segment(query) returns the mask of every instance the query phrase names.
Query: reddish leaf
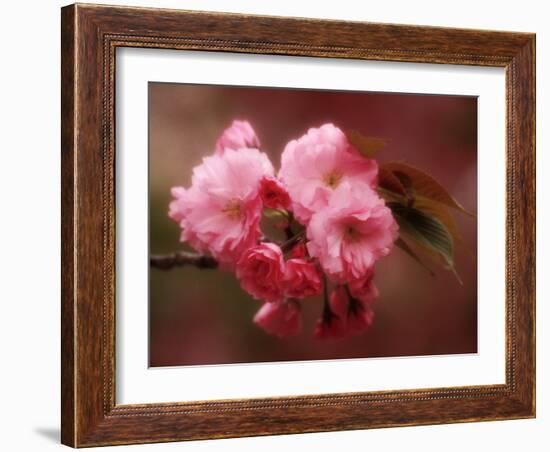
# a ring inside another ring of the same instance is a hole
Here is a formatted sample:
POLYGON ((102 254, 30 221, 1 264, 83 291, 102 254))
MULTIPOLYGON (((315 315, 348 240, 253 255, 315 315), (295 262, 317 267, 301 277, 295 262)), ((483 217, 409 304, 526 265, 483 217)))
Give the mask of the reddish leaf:
POLYGON ((391 202, 387 204, 399 225, 399 234, 401 238, 414 242, 418 246, 426 250, 430 254, 436 253, 443 258, 447 268, 454 272, 460 283, 461 281, 454 267, 454 242, 451 234, 440 220, 433 216, 427 213, 410 206, 406 206, 400 203, 391 202))
POLYGON ((349 141, 360 153, 366 157, 372 158, 376 156, 376 154, 386 146, 388 142, 386 139, 378 137, 365 137, 359 132, 355 130, 349 130, 345 132, 345 133, 349 141))
POLYGON ((408 196, 407 191, 403 185, 398 177, 391 171, 383 167, 380 167, 378 177, 378 186, 384 189, 400 195, 407 199, 408 196))
POLYGON ((431 176, 416 168, 400 162, 389 162, 382 166, 383 170, 392 172, 400 181, 410 195, 412 189, 416 198, 423 197, 461 211, 471 216, 474 216, 470 212, 466 211, 462 205, 438 182, 431 176))

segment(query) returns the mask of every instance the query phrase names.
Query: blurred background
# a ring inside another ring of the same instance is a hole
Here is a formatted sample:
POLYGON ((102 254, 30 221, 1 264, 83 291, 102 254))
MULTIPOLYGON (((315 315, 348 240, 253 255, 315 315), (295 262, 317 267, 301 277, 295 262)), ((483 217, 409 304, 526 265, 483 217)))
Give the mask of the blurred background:
MULTIPOLYGON (((299 336, 282 339, 268 335, 251 322, 260 305, 241 289, 232 273, 186 267, 166 271, 150 269, 149 328, 149 366, 165 366, 423 355, 477 353, 477 220, 457 213, 455 218, 465 244, 456 250, 455 260, 463 285, 449 271, 434 267, 435 278, 398 248, 378 262, 375 281, 381 295, 374 304, 375 321, 365 334, 339 340, 318 340, 313 337, 313 328, 323 306, 320 297, 302 301, 303 329, 299 336)), ((379 162, 401 160, 421 169, 439 180, 468 211, 477 212, 477 101, 476 97, 356 92, 345 92, 154 83, 149 83, 150 253, 159 254, 188 248, 179 241, 179 227, 167 217, 171 186, 190 186, 192 168, 213 151, 217 138, 234 119, 246 119, 252 124, 267 154, 278 170, 282 150, 287 142, 304 134, 309 129, 330 121, 343 129, 356 129, 364 135, 382 137, 390 141, 378 157, 379 162)))

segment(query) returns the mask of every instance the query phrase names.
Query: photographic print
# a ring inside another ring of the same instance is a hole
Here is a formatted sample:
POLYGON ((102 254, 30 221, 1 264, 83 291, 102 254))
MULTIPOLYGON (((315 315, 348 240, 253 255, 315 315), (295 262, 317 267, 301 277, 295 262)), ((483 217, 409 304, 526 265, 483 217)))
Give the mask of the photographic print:
POLYGON ((477 97, 461 96, 202 85, 149 82, 149 363, 151 367, 466 354, 477 353, 477 97))
POLYGON ((535 354, 535 165, 535 34, 512 32, 76 4, 61 8, 61 89, 61 442, 69 446, 84 447, 527 418, 536 415, 535 354))

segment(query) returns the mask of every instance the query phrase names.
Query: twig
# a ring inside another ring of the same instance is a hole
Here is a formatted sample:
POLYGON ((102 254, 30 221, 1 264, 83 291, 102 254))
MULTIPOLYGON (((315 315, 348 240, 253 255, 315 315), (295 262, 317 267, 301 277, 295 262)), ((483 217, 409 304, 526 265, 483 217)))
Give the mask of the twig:
POLYGON ((162 270, 169 270, 175 267, 180 267, 190 265, 203 269, 214 269, 218 267, 218 263, 217 260, 210 256, 198 254, 193 252, 179 251, 180 252, 175 252, 164 255, 150 255, 150 267, 162 270))
POLYGON ((328 282, 327 278, 324 274, 323 277, 323 306, 322 317, 323 321, 327 322, 331 322, 330 321, 333 315, 330 305, 329 299, 328 286, 328 282))
MULTIPOLYGON (((194 266, 201 269, 214 269, 218 267, 218 263, 217 260, 210 256, 196 253, 194 252, 180 251, 162 255, 150 255, 150 267, 162 270, 169 270, 175 267, 182 267, 188 265, 194 266)), ((302 231, 281 245, 281 249, 285 252, 289 250, 299 241, 304 237, 305 233, 302 231)))

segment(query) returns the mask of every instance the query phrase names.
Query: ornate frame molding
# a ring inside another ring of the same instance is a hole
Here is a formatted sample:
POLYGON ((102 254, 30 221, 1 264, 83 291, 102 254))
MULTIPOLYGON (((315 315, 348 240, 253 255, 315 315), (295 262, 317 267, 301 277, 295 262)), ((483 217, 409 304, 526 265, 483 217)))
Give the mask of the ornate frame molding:
POLYGON ((535 38, 532 34, 223 14, 75 4, 62 9, 62 443, 75 447, 336 430, 534 417, 535 413, 535 38), (115 405, 115 156, 116 152, 114 102, 116 51, 117 47, 140 47, 290 55, 505 67, 506 73, 507 136, 506 281, 506 384, 498 385, 203 402, 136 405, 115 405))

